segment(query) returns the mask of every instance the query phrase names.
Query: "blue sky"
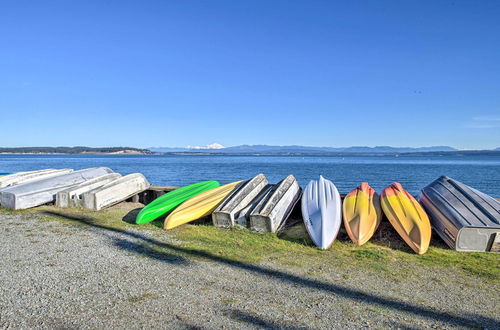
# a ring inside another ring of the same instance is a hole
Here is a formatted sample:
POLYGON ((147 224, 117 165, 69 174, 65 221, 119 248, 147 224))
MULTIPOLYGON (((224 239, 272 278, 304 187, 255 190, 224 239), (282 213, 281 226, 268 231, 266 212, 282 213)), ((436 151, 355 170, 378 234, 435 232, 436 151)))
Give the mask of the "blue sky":
POLYGON ((500 145, 500 1, 281 1, 277 0, 221 1, 42 1, 0 0, 0 146, 50 146, 67 145, 110 146, 126 145, 139 147, 201 145, 216 142, 226 145, 253 144, 333 146, 369 145, 415 146, 448 145, 460 148, 492 148, 500 145))

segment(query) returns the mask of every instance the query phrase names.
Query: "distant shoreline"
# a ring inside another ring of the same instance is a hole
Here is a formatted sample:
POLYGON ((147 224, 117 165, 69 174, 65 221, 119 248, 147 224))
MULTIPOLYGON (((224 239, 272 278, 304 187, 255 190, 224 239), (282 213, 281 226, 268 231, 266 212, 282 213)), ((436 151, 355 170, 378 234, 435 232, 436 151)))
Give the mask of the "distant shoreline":
POLYGON ((0 152, 0 155, 112 155, 121 155, 125 156, 134 155, 145 155, 143 156, 156 155, 185 156, 206 156, 235 157, 239 156, 264 157, 347 157, 427 157, 439 157, 454 156, 458 157, 481 156, 487 156, 500 157, 500 151, 460 151, 438 152, 417 152, 395 153, 366 153, 360 152, 338 153, 281 153, 277 152, 265 153, 232 153, 210 152, 155 152, 119 151, 117 152, 0 152))
POLYGON ((427 156, 500 156, 500 151, 496 150, 488 150, 484 151, 454 151, 432 152, 418 152, 388 153, 379 152, 375 153, 373 152, 369 153, 359 152, 350 152, 312 153, 314 152, 306 153, 282 153, 276 152, 262 153, 234 153, 212 152, 167 152, 159 153, 157 154, 183 156, 265 156, 304 156, 325 157, 329 156, 334 157, 357 157, 361 156, 368 157, 375 157, 392 156, 397 157, 420 156, 424 157, 427 156))
POLYGON ((39 155, 62 155, 66 154, 77 155, 83 155, 87 154, 96 155, 142 155, 157 154, 149 150, 129 147, 104 147, 98 148, 79 146, 77 147, 24 147, 4 148, 0 147, 0 154, 16 154, 39 155))

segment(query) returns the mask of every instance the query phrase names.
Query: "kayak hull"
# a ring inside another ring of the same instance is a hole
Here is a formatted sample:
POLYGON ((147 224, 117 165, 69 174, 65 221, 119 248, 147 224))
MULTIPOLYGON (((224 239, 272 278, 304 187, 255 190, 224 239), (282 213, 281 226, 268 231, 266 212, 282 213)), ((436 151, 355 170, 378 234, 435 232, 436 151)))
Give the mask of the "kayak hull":
POLYGON ((416 254, 424 254, 427 250, 429 246, 431 237, 431 228, 430 221, 425 211, 415 198, 408 193, 400 184, 395 182, 388 187, 384 189, 381 195, 381 203, 383 211, 392 225, 401 237, 416 254))
POLYGON ((379 195, 364 181, 361 185, 346 195, 343 202, 343 221, 347 234, 356 245, 360 246, 364 244, 373 236, 381 221, 382 214, 379 195))
POLYGON ((136 224, 144 224, 164 216, 173 210, 185 201, 197 195, 209 190, 220 186, 219 182, 215 181, 204 181, 179 188, 163 195, 159 197, 144 207, 139 213, 136 219, 136 224))
POLYGON ((244 181, 235 182, 211 189, 195 196, 187 200, 176 208, 166 219, 164 223, 164 229, 171 229, 209 215, 216 209, 233 190, 238 188, 238 186, 244 181))
POLYGON ((302 210, 302 214, 305 226, 309 235, 316 246, 321 249, 326 249, 330 248, 337 236, 342 222, 341 203, 340 195, 335 185, 331 181, 320 176, 320 180, 313 180, 309 182, 304 191, 301 202, 302 210))

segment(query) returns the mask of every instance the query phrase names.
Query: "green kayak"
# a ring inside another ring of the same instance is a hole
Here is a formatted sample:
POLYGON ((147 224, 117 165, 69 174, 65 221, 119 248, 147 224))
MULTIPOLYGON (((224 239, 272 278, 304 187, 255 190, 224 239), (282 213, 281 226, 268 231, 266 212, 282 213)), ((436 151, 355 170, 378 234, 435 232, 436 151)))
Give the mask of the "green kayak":
POLYGON ((215 181, 205 181, 179 188, 159 197, 147 205, 141 210, 136 219, 136 224, 145 224, 165 215, 173 210, 183 202, 197 195, 206 191, 220 186, 219 182, 215 181))

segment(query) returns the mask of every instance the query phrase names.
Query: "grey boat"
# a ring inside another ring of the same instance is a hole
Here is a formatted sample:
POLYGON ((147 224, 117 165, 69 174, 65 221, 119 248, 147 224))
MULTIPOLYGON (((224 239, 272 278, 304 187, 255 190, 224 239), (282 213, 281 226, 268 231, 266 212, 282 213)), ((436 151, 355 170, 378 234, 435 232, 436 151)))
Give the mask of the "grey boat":
POLYGON ((429 215, 433 229, 452 249, 459 251, 475 251, 482 252, 486 251, 499 252, 500 238, 500 202, 489 196, 460 182, 445 176, 442 176, 427 186, 423 188, 419 197, 420 202, 429 215))
POLYGON ((0 178, 0 191, 8 187, 23 184, 40 180, 60 175, 72 172, 72 169, 44 169, 42 170, 31 171, 25 172, 20 172, 13 174, 7 175, 0 178))
POLYGON ((58 192, 103 175, 114 172, 106 167, 96 167, 72 172, 28 183, 8 187, 0 191, 0 203, 2 207, 10 209, 25 209, 49 203, 54 202, 58 192))
POLYGON ((75 186, 73 186, 57 193, 56 197, 56 201, 55 205, 59 207, 83 207, 83 200, 82 195, 87 192, 100 187, 121 177, 120 173, 109 173, 87 181, 75 186))
POLYGON ((213 225, 220 228, 230 228, 236 225, 235 217, 239 211, 246 207, 262 190, 269 183, 264 174, 259 174, 247 182, 246 182, 237 189, 227 198, 224 201, 212 214, 213 225))
POLYGON ((250 229, 261 232, 276 232, 281 226, 291 213, 301 195, 301 189, 297 181, 293 175, 290 175, 273 187, 273 188, 256 206, 252 211, 250 215, 250 229))
POLYGON ((235 225, 247 228, 249 227, 250 219, 250 215, 251 213, 263 199, 267 199, 269 195, 273 192, 276 185, 271 184, 267 184, 261 191, 247 206, 242 209, 237 213, 235 215, 234 219, 235 225))
POLYGON ((102 186, 86 192, 82 194, 82 199, 81 204, 83 208, 94 210, 99 210, 114 205, 127 199, 149 188, 150 184, 146 178, 140 173, 132 173, 114 180, 102 186))

